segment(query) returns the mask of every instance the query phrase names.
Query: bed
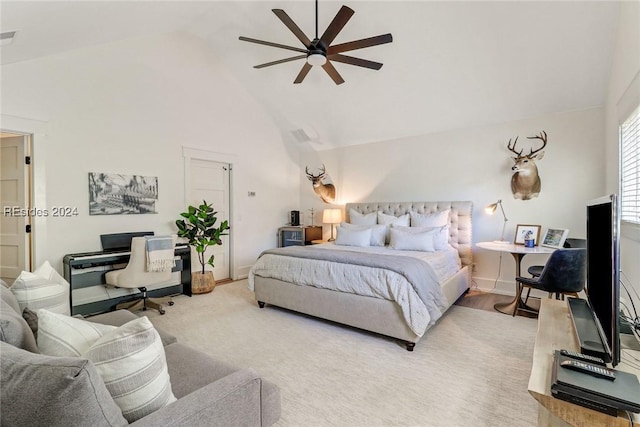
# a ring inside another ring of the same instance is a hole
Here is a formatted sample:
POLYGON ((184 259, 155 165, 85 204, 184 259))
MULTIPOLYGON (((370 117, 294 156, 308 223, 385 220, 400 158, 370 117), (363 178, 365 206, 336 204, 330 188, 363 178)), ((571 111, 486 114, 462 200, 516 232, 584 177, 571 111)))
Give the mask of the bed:
POLYGON ((419 251, 402 251, 380 247, 362 248, 366 255, 350 254, 362 250, 332 244, 281 248, 263 252, 249 273, 249 288, 253 290, 261 309, 266 304, 281 307, 398 339, 411 351, 423 335, 454 302, 469 289, 472 264, 471 227, 472 203, 468 201, 451 201, 453 202, 349 203, 345 206, 346 222, 351 222, 350 211, 359 217, 376 213, 382 216, 399 217, 411 213, 427 216, 447 211, 448 250, 426 253, 419 251), (372 272, 375 278, 377 289, 365 289, 355 280, 360 276, 368 276, 372 272), (433 283, 427 290, 414 284, 416 277, 421 283, 428 280, 418 276, 424 268, 433 283), (411 274, 399 273, 399 267, 406 265, 411 274), (428 262, 417 262, 413 259, 421 259, 428 262), (316 260, 316 254, 323 257, 316 260))

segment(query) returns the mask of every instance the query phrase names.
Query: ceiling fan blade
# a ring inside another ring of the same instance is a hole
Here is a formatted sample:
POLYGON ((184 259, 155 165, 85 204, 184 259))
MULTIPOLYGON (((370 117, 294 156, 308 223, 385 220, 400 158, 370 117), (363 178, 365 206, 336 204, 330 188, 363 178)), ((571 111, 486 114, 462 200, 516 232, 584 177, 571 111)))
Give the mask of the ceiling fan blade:
POLYGON ((303 43, 305 47, 309 47, 311 43, 309 39, 288 15, 284 10, 280 9, 271 9, 274 13, 297 38, 303 43))
POLYGON ((384 65, 381 63, 372 61, 339 54, 329 55, 328 59, 339 62, 347 64, 352 65, 378 70, 384 65))
POLYGON ((306 55, 299 55, 292 57, 288 58, 270 62, 257 65, 252 68, 254 68, 259 69, 274 65, 275 65, 292 61, 305 58, 308 56, 306 55))
POLYGON ((240 36, 238 40, 245 41, 260 44, 268 46, 291 50, 304 53, 308 53, 308 50, 290 46, 280 44, 261 40, 240 36))
POLYGON ((333 66, 330 61, 327 61, 322 67, 333 80, 336 84, 337 85, 344 83, 344 80, 333 66))
POLYGON ((392 34, 385 34, 377 36, 358 40, 331 46, 326 50, 328 55, 335 54, 378 45, 392 42, 392 34))
POLYGON ((310 70, 311 70, 312 66, 306 62, 305 63, 302 68, 298 75, 294 81, 294 84, 298 84, 302 82, 310 70))
POLYGON ((328 47, 331 43, 353 15, 354 11, 348 7, 343 5, 327 28, 324 33, 320 39, 328 47))

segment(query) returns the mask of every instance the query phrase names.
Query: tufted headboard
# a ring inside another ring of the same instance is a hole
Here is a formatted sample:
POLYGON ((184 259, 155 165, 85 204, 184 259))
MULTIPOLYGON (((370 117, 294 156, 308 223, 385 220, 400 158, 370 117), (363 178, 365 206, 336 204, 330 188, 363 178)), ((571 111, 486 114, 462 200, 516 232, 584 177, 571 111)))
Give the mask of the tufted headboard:
POLYGON ((433 213, 450 209, 450 214, 449 218, 450 226, 450 230, 449 243, 458 250, 463 267, 472 265, 472 201, 443 201, 441 202, 377 202, 347 203, 345 207, 345 217, 347 222, 349 222, 349 213, 351 209, 363 214, 380 211, 386 214, 397 216, 405 214, 412 210, 412 211, 423 214, 433 213))

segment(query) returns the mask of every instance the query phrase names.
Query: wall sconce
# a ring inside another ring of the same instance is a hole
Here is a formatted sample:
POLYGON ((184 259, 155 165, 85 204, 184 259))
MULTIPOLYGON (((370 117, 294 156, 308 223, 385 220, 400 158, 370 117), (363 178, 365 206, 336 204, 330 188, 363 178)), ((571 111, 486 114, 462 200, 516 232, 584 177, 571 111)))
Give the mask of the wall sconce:
POLYGON ((334 228, 334 224, 339 224, 342 220, 342 213, 341 209, 324 209, 323 214, 323 223, 330 224, 331 228, 331 238, 327 241, 335 241, 333 232, 334 228))
POLYGON ((503 244, 509 244, 510 242, 504 240, 504 235, 507 221, 508 221, 503 208, 501 199, 485 207, 485 213, 492 215, 496 212, 498 206, 500 206, 501 211, 504 219, 501 237, 501 240, 493 242, 503 244))

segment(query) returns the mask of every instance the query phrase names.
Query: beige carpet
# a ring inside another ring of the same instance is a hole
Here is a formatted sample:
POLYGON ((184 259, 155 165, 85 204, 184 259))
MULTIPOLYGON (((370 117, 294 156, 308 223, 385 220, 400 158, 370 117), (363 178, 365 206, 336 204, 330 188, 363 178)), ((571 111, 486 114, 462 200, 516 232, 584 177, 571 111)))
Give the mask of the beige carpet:
POLYGON ((282 415, 279 426, 536 426, 538 406, 527 390, 537 320, 456 306, 452 307, 416 346, 414 352, 408 352, 394 340, 272 307, 259 309, 245 280, 217 287, 212 293, 193 297, 179 296, 163 317, 149 312, 149 316, 154 324, 176 335, 181 342, 241 367, 251 367, 282 388, 282 415))

